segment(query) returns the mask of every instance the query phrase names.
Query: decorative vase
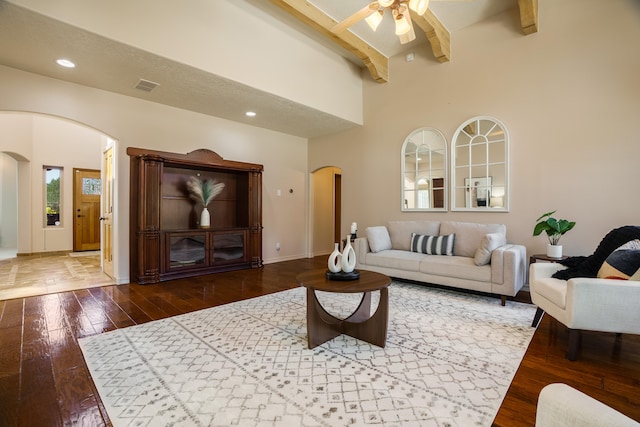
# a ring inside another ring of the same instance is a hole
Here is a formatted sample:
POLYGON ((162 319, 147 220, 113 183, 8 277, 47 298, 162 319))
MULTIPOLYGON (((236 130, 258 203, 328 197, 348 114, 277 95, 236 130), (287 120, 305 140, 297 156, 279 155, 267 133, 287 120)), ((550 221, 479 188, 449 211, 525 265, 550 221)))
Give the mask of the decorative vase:
POLYGON ((356 255, 354 250, 351 244, 351 235, 347 235, 347 242, 343 250, 342 255, 342 270, 346 273, 350 273, 355 270, 356 260, 356 255))
POLYGON ((201 214, 200 225, 201 228, 209 228, 210 226, 210 214, 207 208, 205 207, 204 207, 201 214))
POLYGON ((562 245, 556 245, 548 244, 547 247, 547 256, 553 258, 561 258, 562 256, 562 245))
POLYGON ((339 249, 339 243, 335 243, 335 247, 334 251, 330 255, 328 261, 328 267, 329 271, 333 273, 337 273, 341 271, 342 265, 341 263, 342 255, 339 249))

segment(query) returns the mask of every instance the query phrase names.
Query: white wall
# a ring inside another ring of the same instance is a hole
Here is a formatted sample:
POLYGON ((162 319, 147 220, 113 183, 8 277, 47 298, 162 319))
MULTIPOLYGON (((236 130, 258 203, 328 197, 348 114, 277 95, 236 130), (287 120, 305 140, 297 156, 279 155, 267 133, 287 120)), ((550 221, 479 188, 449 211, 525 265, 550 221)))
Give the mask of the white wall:
MULTIPOLYGON (((305 139, 174 108, 64 82, 0 66, 0 111, 21 111, 55 115, 75 121, 97 130, 118 141, 116 186, 118 195, 116 208, 118 245, 114 262, 116 281, 121 284, 129 280, 129 159, 125 150, 129 146, 184 153, 203 148, 211 149, 226 159, 263 164, 263 258, 266 263, 307 256, 307 185, 307 140, 305 139), (282 197, 275 196, 277 189, 282 189, 282 197), (275 243, 280 242, 280 252, 275 249, 275 243)), ((0 151, 7 151, 1 146, 0 151)))
POLYGON ((391 59, 391 81, 383 85, 365 81, 365 115, 363 127, 335 135, 311 140, 309 149, 310 171, 329 164, 342 168, 343 198, 342 234, 348 231, 350 222, 357 220, 361 235, 367 226, 384 224, 389 220, 415 219, 452 220, 507 224, 508 240, 526 245, 529 253, 545 252, 546 238, 531 236, 535 221, 542 213, 556 209, 560 217, 577 221, 577 226, 561 239, 566 255, 589 255, 608 231, 618 226, 640 223, 640 199, 635 188, 640 179, 640 142, 637 131, 640 114, 640 48, 640 8, 631 0, 565 0, 539 2, 539 32, 529 36, 522 35, 516 9, 452 34, 452 62, 441 64, 435 61, 427 48, 417 50, 414 62, 406 62, 403 55, 391 59), (458 126, 472 116, 490 115, 504 122, 511 135, 511 211, 507 213, 471 213, 465 212, 401 213, 400 208, 400 152, 404 139, 414 129, 425 126, 438 128, 450 140, 458 126))
MULTIPOLYGON (((73 168, 100 169, 101 161, 101 134, 95 130, 58 118, 31 114, 2 112, 0 116, 0 131, 9 137, 0 141, 0 151, 9 152, 24 157, 28 161, 20 162, 22 167, 29 170, 30 178, 27 182, 20 182, 21 191, 18 196, 26 208, 16 212, 20 217, 21 226, 30 228, 18 234, 21 242, 18 253, 26 254, 34 253, 73 250, 73 168), (61 219, 63 224, 59 227, 44 226, 45 200, 43 166, 61 167, 63 171, 61 192, 62 206, 61 219)), ((3 218, 0 223, 4 226, 11 223, 9 218, 3 218)), ((16 206, 17 198, 13 197, 12 206, 16 206)), ((18 184, 14 178, 14 186, 18 184)), ((14 215, 14 223, 18 222, 14 215)))
POLYGON ((362 93, 361 70, 340 56, 300 33, 294 32, 279 20, 262 10, 270 6, 263 0, 182 0, 178 3, 153 0, 109 0, 9 0, 15 4, 103 36, 258 89, 357 123, 362 123, 362 93))
POLYGON ((17 161, 8 155, 0 152, 0 248, 4 248, 17 249, 17 161))

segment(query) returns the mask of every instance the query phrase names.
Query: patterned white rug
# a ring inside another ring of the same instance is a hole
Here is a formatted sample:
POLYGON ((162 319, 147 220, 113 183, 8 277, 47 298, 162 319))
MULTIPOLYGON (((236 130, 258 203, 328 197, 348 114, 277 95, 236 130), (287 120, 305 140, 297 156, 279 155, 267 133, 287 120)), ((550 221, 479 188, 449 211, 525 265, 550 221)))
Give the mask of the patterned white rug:
MULTIPOLYGON (((344 335, 311 350, 307 349, 305 288, 299 288, 135 326, 81 339, 80 344, 94 381, 114 426, 366 426, 490 426, 534 332, 530 325, 535 309, 532 305, 510 302, 503 308, 498 299, 403 283, 393 283, 389 290, 389 328, 386 348, 380 348, 344 335)), ((359 295, 324 293, 320 302, 334 313, 345 315, 357 305, 359 295)))

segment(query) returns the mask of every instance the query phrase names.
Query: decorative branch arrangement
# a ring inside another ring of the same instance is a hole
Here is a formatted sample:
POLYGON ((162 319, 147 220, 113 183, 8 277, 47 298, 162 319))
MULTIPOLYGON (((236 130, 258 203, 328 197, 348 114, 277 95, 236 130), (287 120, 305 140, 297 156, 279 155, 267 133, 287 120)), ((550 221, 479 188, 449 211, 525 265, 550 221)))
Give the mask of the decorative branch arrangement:
POLYGON ((225 185, 224 183, 218 183, 212 179, 201 180, 194 176, 191 176, 187 182, 187 186, 191 198, 195 201, 202 204, 205 209, 209 203, 224 189, 225 185))

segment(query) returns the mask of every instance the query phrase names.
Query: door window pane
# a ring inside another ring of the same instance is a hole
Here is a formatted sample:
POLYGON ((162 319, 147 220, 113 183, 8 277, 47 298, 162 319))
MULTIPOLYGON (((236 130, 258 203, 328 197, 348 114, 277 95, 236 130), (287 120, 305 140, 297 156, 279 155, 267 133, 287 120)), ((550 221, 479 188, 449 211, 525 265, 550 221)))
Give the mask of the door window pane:
POLYGON ((91 178, 82 178, 82 195, 101 195, 101 179, 91 178))

